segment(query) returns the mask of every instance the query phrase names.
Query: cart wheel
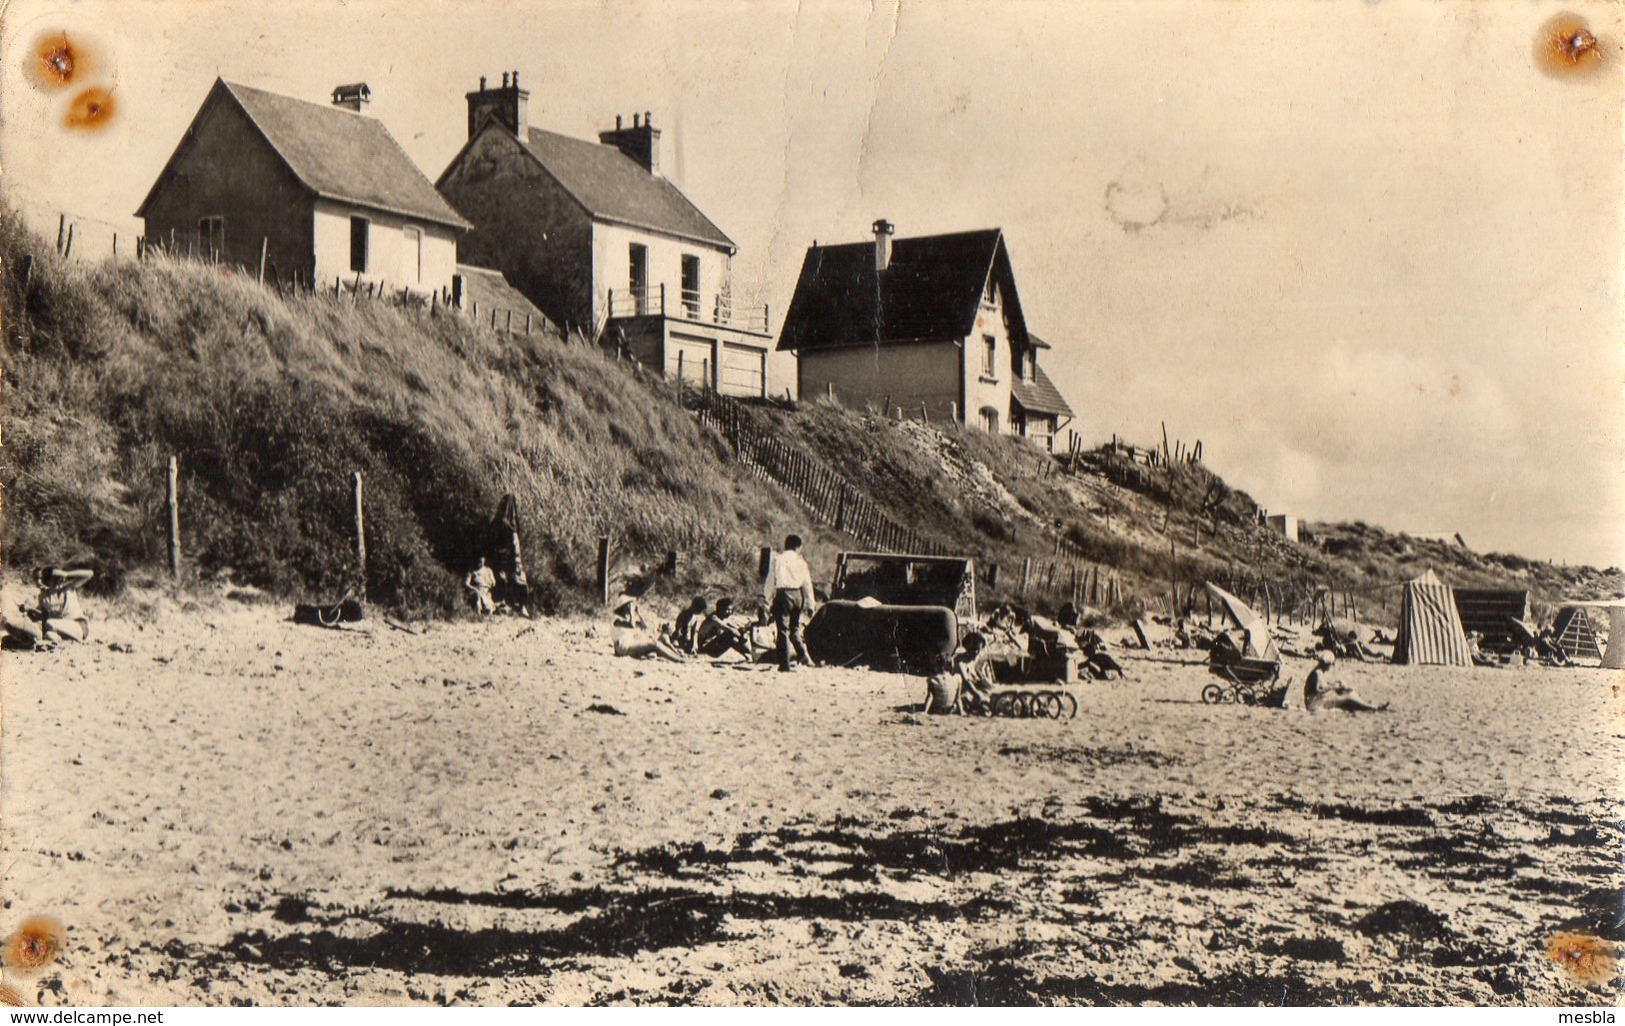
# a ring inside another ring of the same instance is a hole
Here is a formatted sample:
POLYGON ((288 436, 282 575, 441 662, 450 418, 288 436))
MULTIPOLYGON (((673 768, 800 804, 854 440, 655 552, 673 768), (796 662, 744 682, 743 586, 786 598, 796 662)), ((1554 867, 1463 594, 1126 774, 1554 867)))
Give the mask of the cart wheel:
POLYGON ((1044 699, 1044 705, 1045 711, 1050 719, 1059 720, 1062 715, 1063 704, 1059 692, 1048 692, 1044 699))
POLYGON ((1202 693, 1202 699, 1205 704, 1219 704, 1223 702, 1224 688, 1216 683, 1210 683, 1203 688, 1202 693))
POLYGON ((1238 693, 1241 703, 1250 706, 1255 706, 1258 702, 1257 696, 1253 689, 1251 687, 1239 689, 1238 693))
POLYGON ((1232 685, 1224 689, 1221 700, 1221 704, 1236 704, 1239 700, 1238 692, 1236 686, 1232 685))
POLYGON ((993 696, 988 711, 990 716, 1009 716, 1013 715, 1011 707, 1011 696, 1007 693, 993 696))
POLYGON ((1034 710, 1032 702, 1033 696, 1027 693, 1021 693, 1015 697, 1016 716, 1019 718, 1031 718, 1034 714, 1034 710))

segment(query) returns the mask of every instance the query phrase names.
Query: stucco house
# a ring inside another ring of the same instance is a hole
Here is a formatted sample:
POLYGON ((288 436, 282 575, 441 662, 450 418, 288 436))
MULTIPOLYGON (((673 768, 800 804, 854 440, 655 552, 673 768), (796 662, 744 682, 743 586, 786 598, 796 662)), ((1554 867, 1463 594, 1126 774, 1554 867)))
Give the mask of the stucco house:
POLYGON ((990 432, 1022 435, 1053 451, 1055 433, 1074 415, 1039 363, 1039 353, 1050 347, 1027 330, 1003 233, 998 229, 895 239, 891 223, 876 221, 873 242, 809 247, 777 347, 796 354, 799 392, 804 399, 827 395, 846 405, 902 412, 905 417, 958 421, 990 432))
POLYGON ((630 127, 620 118, 593 143, 528 125, 528 95, 516 72, 503 74, 501 85, 466 93, 468 140, 435 183, 441 193, 474 227, 460 242, 463 260, 500 271, 556 324, 582 331, 644 364, 735 395, 764 395, 769 336, 766 308, 736 309, 731 302, 730 274, 736 245, 660 171, 660 133, 649 114, 633 115, 630 127))
POLYGON ((452 209, 379 121, 362 113, 371 93, 364 83, 338 87, 328 104, 306 101, 217 79, 175 150, 139 208, 147 243, 258 269, 263 246, 269 268, 285 279, 298 275, 303 281, 329 285, 336 281, 374 283, 423 295, 451 289, 457 261, 457 237, 469 224, 452 209))

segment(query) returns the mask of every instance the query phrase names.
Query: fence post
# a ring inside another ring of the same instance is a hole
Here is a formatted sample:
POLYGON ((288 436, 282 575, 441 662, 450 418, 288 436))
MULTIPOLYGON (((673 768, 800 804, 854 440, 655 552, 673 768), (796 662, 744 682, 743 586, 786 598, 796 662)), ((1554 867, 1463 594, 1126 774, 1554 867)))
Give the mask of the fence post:
POLYGON ((70 224, 68 226, 66 240, 62 255, 65 260, 70 257, 74 236, 74 225, 70 224))
POLYGON ((1022 576, 1020 590, 1021 595, 1025 596, 1028 592, 1031 579, 1032 565, 1032 557, 1026 557, 1023 563, 1022 576))
POLYGON ((178 458, 172 455, 168 460, 167 471, 166 500, 168 519, 168 550, 170 570, 172 578, 178 578, 180 573, 181 547, 178 507, 178 458))
POLYGON ((267 260, 268 244, 268 237, 262 237, 262 244, 260 252, 258 272, 258 282, 263 285, 267 260))
POLYGON ((771 547, 764 545, 759 548, 758 575, 759 580, 765 581, 771 568, 771 562, 773 551, 771 547))
POLYGON ((59 228, 56 240, 55 249, 61 255, 65 236, 66 226, 65 213, 59 215, 59 228))
POLYGON ((598 541, 597 572, 597 581, 601 605, 607 607, 610 600, 609 584, 610 548, 611 541, 610 536, 606 535, 600 537, 598 541))
POLYGON ((354 519, 357 569, 360 584, 362 601, 366 601, 366 550, 363 493, 363 474, 357 470, 353 475, 354 519))

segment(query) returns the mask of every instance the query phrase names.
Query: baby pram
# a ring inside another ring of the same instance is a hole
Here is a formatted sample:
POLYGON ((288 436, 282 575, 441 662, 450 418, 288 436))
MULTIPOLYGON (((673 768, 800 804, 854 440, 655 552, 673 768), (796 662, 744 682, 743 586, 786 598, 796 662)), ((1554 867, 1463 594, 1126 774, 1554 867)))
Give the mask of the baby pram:
POLYGON ((1208 582, 1206 587, 1234 626, 1216 635, 1210 650, 1209 671, 1221 679, 1204 686, 1202 700, 1209 704, 1266 704, 1277 695, 1282 659, 1266 621, 1238 598, 1208 582))

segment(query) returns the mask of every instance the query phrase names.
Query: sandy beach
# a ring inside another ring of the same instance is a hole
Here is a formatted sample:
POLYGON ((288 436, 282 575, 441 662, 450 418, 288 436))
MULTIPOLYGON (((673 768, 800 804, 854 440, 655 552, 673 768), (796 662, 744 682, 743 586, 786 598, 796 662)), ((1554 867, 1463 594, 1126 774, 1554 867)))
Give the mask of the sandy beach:
POLYGON ((46 653, 6 653, 3 662, 5 930, 32 912, 60 916, 70 931, 63 963, 20 988, 31 1001, 58 1003, 591 1003, 1588 1004, 1618 997, 1617 990, 1586 990, 1546 956, 1547 938, 1565 928, 1623 942, 1621 793, 1625 730, 1619 675, 1597 669, 1460 670, 1344 664, 1343 678, 1395 712, 1357 717, 1202 704, 1199 653, 1124 651, 1129 679, 1079 686, 1083 710, 1071 722, 919 716, 921 678, 830 668, 784 675, 753 668, 637 662, 612 657, 607 622, 503 619, 398 630, 375 618, 350 631, 294 626, 281 605, 130 599, 98 606, 92 641, 46 653))

